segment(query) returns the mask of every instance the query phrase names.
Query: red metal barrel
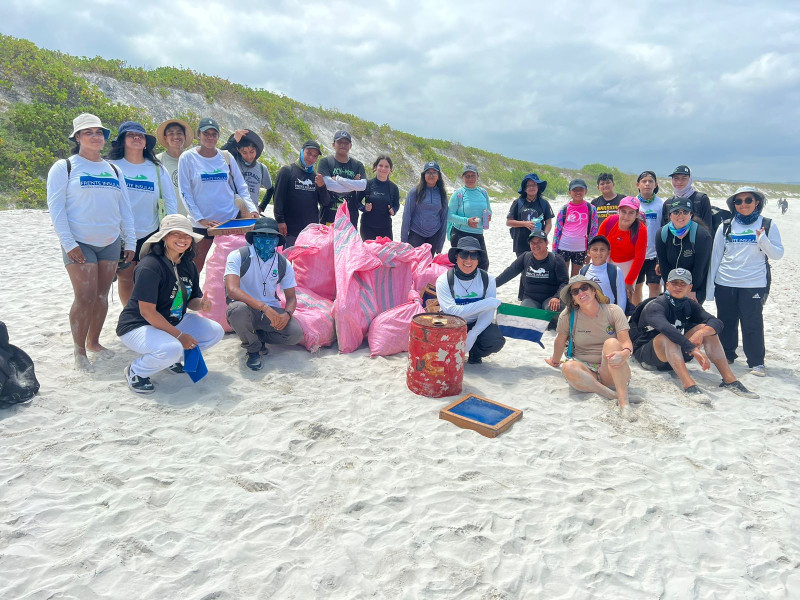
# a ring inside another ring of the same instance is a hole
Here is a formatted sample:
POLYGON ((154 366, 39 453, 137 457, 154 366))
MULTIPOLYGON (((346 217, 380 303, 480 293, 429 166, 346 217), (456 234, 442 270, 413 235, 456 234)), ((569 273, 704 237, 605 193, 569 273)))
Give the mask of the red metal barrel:
POLYGON ((437 313, 423 313, 414 317, 411 322, 409 348, 409 359, 407 371, 407 386, 413 393, 435 398, 459 394, 462 390, 462 385, 467 324, 463 319, 455 316, 437 313))

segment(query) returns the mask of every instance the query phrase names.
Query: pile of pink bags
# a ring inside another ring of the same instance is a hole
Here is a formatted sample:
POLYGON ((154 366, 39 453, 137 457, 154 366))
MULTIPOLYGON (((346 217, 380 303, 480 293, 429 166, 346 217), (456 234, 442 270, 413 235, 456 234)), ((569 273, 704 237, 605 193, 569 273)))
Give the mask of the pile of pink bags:
MULTIPOLYGON (((346 202, 339 209, 332 227, 318 224, 309 225, 299 235, 294 246, 283 252, 295 270, 297 302, 296 318, 304 331, 303 345, 312 352, 329 345, 336 339, 341 352, 348 353, 358 349, 367 337, 371 356, 386 356, 407 350, 411 318, 424 311, 419 295, 427 283, 435 283, 437 277, 451 266, 445 254, 432 258, 429 245, 425 244, 417 248, 385 238, 364 242, 350 221, 346 202)), ((204 294, 211 298, 214 308, 208 316, 230 331, 225 315, 224 270, 227 254, 245 244, 244 236, 216 236, 212 257, 207 261, 204 294)))

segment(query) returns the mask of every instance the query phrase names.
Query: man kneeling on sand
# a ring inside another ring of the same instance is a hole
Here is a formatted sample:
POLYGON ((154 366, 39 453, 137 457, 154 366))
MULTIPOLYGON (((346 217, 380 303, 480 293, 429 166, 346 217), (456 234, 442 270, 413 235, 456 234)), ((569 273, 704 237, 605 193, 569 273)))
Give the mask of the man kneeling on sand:
POLYGON ((277 222, 271 218, 264 217, 257 221, 253 230, 246 233, 245 238, 248 245, 231 252, 228 257, 224 276, 228 306, 226 312, 227 320, 241 340, 241 344, 246 350, 246 366, 254 371, 262 368, 261 355, 269 354, 266 343, 290 345, 298 344, 303 338, 303 332, 299 324, 292 316, 296 308, 295 277, 291 264, 275 248, 286 245, 286 238, 279 232, 277 222), (282 290, 286 299, 285 309, 281 307, 277 294, 278 285, 282 290))
POLYGON ((632 330, 635 320, 638 336, 634 335, 634 356, 646 370, 674 370, 683 385, 685 393, 703 403, 709 403, 708 399, 690 375, 686 363, 695 358, 703 370, 708 370, 712 362, 722 377, 721 387, 743 397, 758 398, 757 394, 750 392, 733 374, 728 363, 718 335, 723 330, 723 323, 704 310, 699 303, 688 297, 692 287, 692 276, 689 270, 677 268, 669 272, 666 285, 666 292, 650 301, 642 308, 639 315, 632 315, 632 330))

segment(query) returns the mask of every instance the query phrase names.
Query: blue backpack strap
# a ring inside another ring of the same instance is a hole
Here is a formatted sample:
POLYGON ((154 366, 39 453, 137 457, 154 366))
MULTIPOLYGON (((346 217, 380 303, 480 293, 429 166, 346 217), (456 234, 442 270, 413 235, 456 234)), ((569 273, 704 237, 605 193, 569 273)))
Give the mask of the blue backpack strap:
POLYGON ((661 239, 663 243, 666 243, 667 237, 668 237, 669 227, 668 225, 663 225, 661 228, 660 233, 661 239))
POLYGON ((569 340, 566 355, 569 360, 573 357, 573 334, 575 318, 575 310, 573 309, 570 314, 569 340))
POLYGON ((689 238, 690 242, 694 247, 698 227, 698 223, 695 221, 690 221, 689 228, 689 238))
POLYGON ((586 264, 582 266, 579 271, 579 274, 584 275, 587 273, 590 265, 588 264, 586 264))

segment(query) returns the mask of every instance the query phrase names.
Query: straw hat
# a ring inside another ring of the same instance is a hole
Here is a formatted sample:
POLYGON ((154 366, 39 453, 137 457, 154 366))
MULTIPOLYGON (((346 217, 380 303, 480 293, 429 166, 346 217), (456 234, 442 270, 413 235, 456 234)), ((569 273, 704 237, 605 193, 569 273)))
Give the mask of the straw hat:
POLYGON ((167 147, 165 135, 165 131, 168 126, 175 124, 179 125, 184 129, 185 135, 184 150, 189 148, 193 145, 194 137, 194 131, 193 127, 183 120, 179 119, 170 119, 161 123, 156 130, 156 138, 161 146, 165 148, 167 147))
POLYGON ((151 250, 152 245, 162 240, 169 233, 175 231, 180 231, 192 237, 195 242, 201 241, 204 236, 193 231, 190 220, 186 216, 179 214, 171 214, 164 217, 157 232, 153 233, 142 245, 140 252, 140 259, 147 255, 151 250))
POLYGON ((570 307, 574 306, 571 293, 570 292, 572 285, 582 283, 590 284, 595 290, 598 302, 602 304, 609 304, 610 302, 609 298, 603 293, 599 283, 583 275, 578 274, 570 278, 566 286, 563 287, 559 295, 562 302, 565 306, 570 307))

